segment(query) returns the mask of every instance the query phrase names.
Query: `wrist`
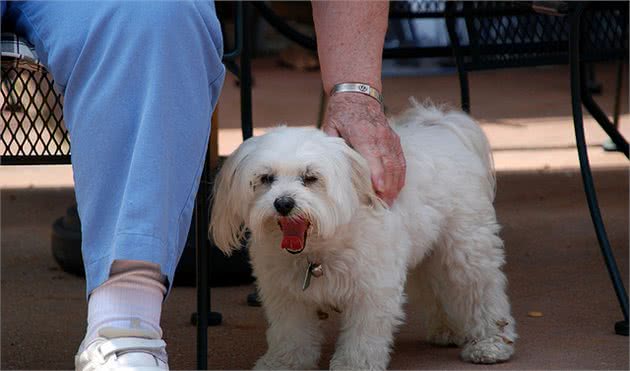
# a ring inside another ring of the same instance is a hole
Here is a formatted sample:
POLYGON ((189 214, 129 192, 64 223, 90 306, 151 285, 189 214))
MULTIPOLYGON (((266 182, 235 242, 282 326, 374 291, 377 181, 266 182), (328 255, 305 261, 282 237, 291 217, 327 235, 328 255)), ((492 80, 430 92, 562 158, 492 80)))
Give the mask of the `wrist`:
POLYGON ((353 82, 360 82, 371 86, 380 91, 382 91, 382 82, 381 78, 370 78, 371 74, 364 74, 353 74, 344 72, 343 75, 341 74, 332 79, 326 78, 325 80, 323 77, 323 87, 326 93, 331 93, 330 92, 334 86, 342 83, 353 82))
POLYGON ((351 92, 347 92, 333 95, 328 97, 328 108, 348 110, 351 107, 357 106, 370 111, 383 112, 383 108, 379 102, 373 98, 364 94, 351 92))

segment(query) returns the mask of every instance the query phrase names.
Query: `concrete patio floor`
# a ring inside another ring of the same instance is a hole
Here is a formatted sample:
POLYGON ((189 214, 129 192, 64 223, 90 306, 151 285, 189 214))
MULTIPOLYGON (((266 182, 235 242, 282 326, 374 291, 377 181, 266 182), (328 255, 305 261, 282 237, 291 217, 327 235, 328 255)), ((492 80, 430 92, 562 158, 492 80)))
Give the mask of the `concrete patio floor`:
MULTIPOLYGON (((509 292, 520 336, 515 357, 510 362, 492 366, 478 366, 460 362, 457 349, 433 347, 421 341, 422 330, 413 314, 422 309, 410 302, 407 306, 407 322, 399 329, 390 369, 629 369, 628 338, 615 335, 612 326, 622 317, 599 251, 582 190, 573 137, 568 90, 568 70, 564 67, 494 71, 471 74, 472 110, 491 140, 498 174, 497 211, 507 252, 506 272, 510 283, 509 292), (529 311, 542 311, 542 318, 527 317, 529 311)), ((71 169, 65 166, 46 167, 0 167, 1 321, 0 369, 72 369, 73 355, 83 334, 86 311, 83 280, 59 270, 50 253, 50 225, 73 201, 71 169)), ((253 286, 213 288, 213 308, 223 313, 224 324, 210 329, 210 369, 248 369, 265 350, 265 320, 261 309, 246 306, 245 298, 253 286)), ((320 87, 317 73, 299 73, 279 68, 270 60, 260 60, 255 63, 254 118, 258 133, 281 121, 295 126, 315 123, 320 87)), ((628 286, 628 162, 621 154, 604 152, 600 145, 606 137, 587 115, 587 139, 605 223, 625 282, 628 286)), ((188 320, 195 307, 195 288, 176 287, 164 306, 163 323, 172 369, 195 369, 195 329, 188 320)), ((394 113, 405 107, 407 96, 428 97, 438 103, 459 104, 457 78, 452 75, 386 79, 384 83, 388 109, 394 113)), ((229 77, 220 102, 220 152, 225 155, 239 144, 238 89, 229 77)), ((604 83, 604 94, 598 98, 607 112, 611 112, 614 66, 598 66, 598 79, 604 83)), ((336 318, 332 317, 324 325, 328 334, 321 365, 324 369, 334 348, 336 318)), ((622 132, 630 138, 627 85, 623 97, 622 132)))

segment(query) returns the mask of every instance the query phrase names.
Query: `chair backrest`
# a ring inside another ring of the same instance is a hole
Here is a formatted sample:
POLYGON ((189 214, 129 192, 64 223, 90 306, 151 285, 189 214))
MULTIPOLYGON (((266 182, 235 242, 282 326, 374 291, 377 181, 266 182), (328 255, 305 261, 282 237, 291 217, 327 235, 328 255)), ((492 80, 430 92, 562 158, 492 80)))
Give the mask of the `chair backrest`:
MULTIPOLYGON (((464 57, 464 66, 466 70, 475 70, 559 64, 568 64, 569 20, 567 14, 544 14, 536 11, 535 2, 507 1, 474 1, 448 4, 447 15, 465 21, 466 36, 459 36, 458 43, 464 57)), ((628 57, 628 2, 593 2, 586 8, 582 24, 582 61, 593 62, 628 57)), ((565 6, 569 9, 575 4, 568 2, 565 6)))
MULTIPOLYGON (((69 135, 63 120, 63 96, 55 90, 52 76, 39 61, 35 49, 27 40, 12 32, 3 32, 1 46, 1 70, 2 74, 1 87, 2 100, 0 130, 0 165, 56 164, 70 164, 71 155, 69 135)), ((243 3, 236 2, 231 5, 234 22, 234 45, 230 48, 226 48, 223 58, 224 62, 233 62, 242 52, 243 36, 243 3)), ((221 22, 222 32, 226 33, 221 22)))
POLYGON ((2 122, 0 128, 0 163, 4 165, 19 164, 70 164, 70 143, 67 131, 63 122, 63 97, 54 88, 54 83, 51 75, 39 62, 33 48, 24 40, 13 34, 3 32, 1 67, 2 74, 1 87, 2 102, 1 113, 2 122))
POLYGON ((389 19, 398 19, 402 18, 409 19, 434 18, 439 18, 443 17, 445 9, 445 1, 441 0, 410 0, 406 1, 394 1, 390 2, 389 11, 389 19))
POLYGON ((592 10, 587 9, 582 22, 583 32, 582 30, 583 40, 582 45, 583 51, 582 56, 583 60, 587 62, 616 59, 628 59, 629 47, 629 20, 630 8, 628 2, 619 1, 621 2, 597 2, 591 4, 592 10))

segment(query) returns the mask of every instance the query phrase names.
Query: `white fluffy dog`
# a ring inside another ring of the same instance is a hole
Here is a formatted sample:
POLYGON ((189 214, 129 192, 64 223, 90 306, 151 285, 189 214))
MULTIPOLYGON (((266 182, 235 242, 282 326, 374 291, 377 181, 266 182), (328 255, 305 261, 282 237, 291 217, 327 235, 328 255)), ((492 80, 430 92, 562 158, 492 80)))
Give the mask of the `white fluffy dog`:
POLYGON ((260 369, 317 369, 323 336, 316 311, 331 309, 341 311, 341 330, 330 369, 385 369, 389 362, 394 332, 404 319, 405 285, 408 270, 419 264, 423 323, 430 343, 462 345, 462 359, 477 363, 493 363, 507 360, 514 353, 515 325, 506 293, 506 279, 501 270, 505 258, 493 205, 495 182, 491 156, 487 139, 476 123, 463 113, 416 104, 390 123, 400 137, 407 163, 406 185, 390 209, 374 194, 366 161, 340 138, 329 137, 316 129, 281 127, 246 141, 225 162, 216 181, 211 230, 215 243, 227 254, 241 243, 246 230, 250 231, 250 256, 269 326, 267 333, 268 350, 255 366, 260 369))

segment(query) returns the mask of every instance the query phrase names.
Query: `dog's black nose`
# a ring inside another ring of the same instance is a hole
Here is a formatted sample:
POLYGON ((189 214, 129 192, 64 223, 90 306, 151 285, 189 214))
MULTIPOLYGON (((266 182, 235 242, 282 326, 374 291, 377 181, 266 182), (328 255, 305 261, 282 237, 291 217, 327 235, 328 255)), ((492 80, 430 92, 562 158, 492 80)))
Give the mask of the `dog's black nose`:
POLYGON ((290 212, 295 206, 295 200, 291 197, 285 196, 284 196, 277 198, 274 202, 274 206, 277 211, 283 216, 287 216, 290 212))

